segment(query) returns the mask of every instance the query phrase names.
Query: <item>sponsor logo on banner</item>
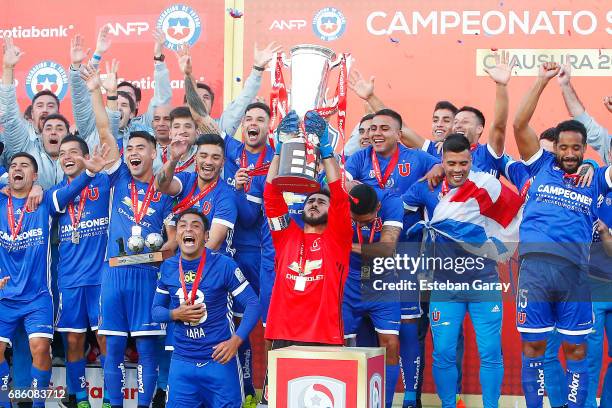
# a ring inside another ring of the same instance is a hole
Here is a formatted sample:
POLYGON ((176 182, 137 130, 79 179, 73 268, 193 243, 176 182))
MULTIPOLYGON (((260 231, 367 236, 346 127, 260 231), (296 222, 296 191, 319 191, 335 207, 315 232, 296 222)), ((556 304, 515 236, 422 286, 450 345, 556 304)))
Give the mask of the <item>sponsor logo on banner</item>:
POLYGON ((115 36, 120 36, 122 35, 127 36, 134 35, 139 36, 148 31, 149 31, 149 23, 143 21, 137 22, 130 21, 123 23, 119 22, 107 23, 109 29, 109 33, 115 36))
POLYGON ((325 41, 332 41, 341 37, 345 31, 346 25, 346 19, 340 10, 332 7, 328 7, 318 11, 314 16, 312 24, 313 30, 316 36, 325 41))
POLYGON ((31 100, 37 92, 48 90, 52 92, 61 100, 62 100, 66 93, 68 86, 68 80, 66 72, 62 66, 52 61, 42 61, 31 68, 26 77, 25 83, 26 87, 26 91, 31 100))
POLYGON ((57 38, 68 37, 68 31, 73 29, 75 26, 71 24, 67 26, 62 25, 50 27, 41 27, 33 25, 31 26, 16 26, 4 28, 0 26, 0 38, 57 38))
POLYGON ((380 374, 376 373, 370 378, 369 385, 369 399, 368 408, 382 408, 382 378, 380 374))
POLYGON ((176 51, 181 44, 186 43, 190 46, 194 45, 198 39, 201 33, 201 20, 198 14, 189 6, 179 4, 173 5, 167 8, 161 13, 157 22, 157 27, 162 29, 166 35, 167 40, 165 46, 176 51))
POLYGON ((346 384, 339 380, 333 378, 321 376, 305 376, 288 381, 288 395, 287 408, 313 408, 317 407, 346 408, 346 384))
POLYGON ((280 19, 282 20, 274 20, 269 28, 269 31, 276 30, 280 31, 289 30, 287 31, 294 30, 300 30, 306 27, 307 23, 307 20, 297 19, 286 20, 280 19))

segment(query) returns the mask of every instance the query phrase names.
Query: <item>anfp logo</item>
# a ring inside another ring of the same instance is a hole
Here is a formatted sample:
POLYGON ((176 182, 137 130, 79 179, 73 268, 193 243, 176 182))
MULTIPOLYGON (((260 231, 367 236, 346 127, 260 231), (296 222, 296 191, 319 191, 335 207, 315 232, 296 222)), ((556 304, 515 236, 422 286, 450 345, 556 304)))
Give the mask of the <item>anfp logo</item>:
POLYGON ((201 20, 198 14, 189 6, 178 4, 166 8, 161 14, 157 22, 157 27, 163 30, 167 38, 165 46, 176 51, 182 43, 187 43, 192 47, 198 39, 201 33, 201 20))
POLYGON ((46 90, 53 92, 61 101, 66 93, 68 86, 68 80, 66 72, 62 66, 52 61, 42 61, 31 68, 26 77, 25 83, 28 96, 32 99, 35 94, 41 91, 46 90))
POLYGON ((333 378, 321 376, 305 376, 288 381, 288 395, 287 408, 346 408, 346 384, 339 380, 333 378))
POLYGON ((332 7, 328 7, 318 11, 314 16, 312 24, 314 34, 321 39, 325 41, 332 41, 341 37, 345 31, 346 25, 346 19, 340 10, 332 7))

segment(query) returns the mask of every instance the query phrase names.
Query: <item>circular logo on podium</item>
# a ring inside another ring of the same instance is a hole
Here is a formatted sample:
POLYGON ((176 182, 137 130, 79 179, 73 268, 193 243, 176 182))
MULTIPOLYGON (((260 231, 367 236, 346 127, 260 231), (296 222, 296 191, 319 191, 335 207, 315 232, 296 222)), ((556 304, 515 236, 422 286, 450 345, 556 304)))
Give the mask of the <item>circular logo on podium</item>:
POLYGON ((370 379, 369 386, 369 399, 368 408, 382 408, 382 377, 378 373, 374 373, 370 379))
POLYGON ((327 41, 332 41, 341 37, 345 31, 346 25, 346 20, 341 11, 333 7, 328 7, 318 11, 314 16, 312 25, 314 33, 322 40, 327 41))
POLYGON ((68 80, 66 72, 62 66, 52 61, 42 61, 31 68, 26 77, 25 83, 28 96, 32 99, 35 94, 41 91, 46 90, 53 92, 61 101, 64 97, 68 88, 68 80))
POLYGON ((176 51, 182 43, 187 43, 192 47, 198 39, 201 33, 201 20, 198 14, 189 6, 180 4, 173 5, 165 9, 160 15, 157 22, 157 27, 163 30, 166 35, 166 39, 165 46, 176 51))

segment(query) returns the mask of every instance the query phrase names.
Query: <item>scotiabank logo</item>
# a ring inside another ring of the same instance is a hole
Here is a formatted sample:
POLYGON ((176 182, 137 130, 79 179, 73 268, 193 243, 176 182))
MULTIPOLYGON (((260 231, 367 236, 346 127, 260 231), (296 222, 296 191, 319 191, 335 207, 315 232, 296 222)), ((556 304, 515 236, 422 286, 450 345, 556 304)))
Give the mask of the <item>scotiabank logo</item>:
POLYGON ((295 19, 287 20, 279 19, 281 20, 274 20, 269 28, 269 31, 283 31, 300 30, 304 28, 307 24, 306 20, 299 19, 295 19))
POLYGON ((333 378, 321 376, 305 376, 288 381, 288 395, 287 408, 346 408, 346 384, 339 380, 333 378))
POLYGON ((51 27, 27 26, 16 26, 9 28, 0 28, 0 38, 55 38, 68 37, 69 31, 75 27, 71 24, 67 26, 60 25, 51 27))

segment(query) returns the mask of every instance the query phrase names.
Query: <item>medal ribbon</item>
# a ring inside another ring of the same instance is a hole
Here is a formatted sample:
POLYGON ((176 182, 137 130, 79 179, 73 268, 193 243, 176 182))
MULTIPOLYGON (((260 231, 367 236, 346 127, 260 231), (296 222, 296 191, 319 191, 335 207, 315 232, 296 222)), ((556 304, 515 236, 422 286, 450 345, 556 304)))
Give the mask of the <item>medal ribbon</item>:
POLYGON ((22 227, 24 216, 26 211, 25 204, 22 208, 22 211, 16 226, 15 223, 14 210, 12 198, 12 194, 9 190, 7 208, 8 216, 8 220, 11 233, 11 239, 15 240, 20 231, 22 227))
POLYGON ((274 131, 288 111, 288 96, 286 86, 283 75, 282 70, 283 63, 282 58, 282 54, 278 52, 274 75, 274 80, 270 95, 270 103, 271 117, 269 123, 269 137, 271 146, 274 148, 273 135, 274 131))
POLYGON ((142 206, 139 210, 138 205, 139 203, 138 198, 138 194, 133 177, 130 185, 132 206, 134 214, 135 223, 138 225, 143 218, 146 214, 149 207, 152 199, 155 192, 154 183, 154 175, 150 181, 143 202, 142 206))
POLYGON ((218 183, 219 179, 217 179, 205 189, 201 191, 195 196, 194 195, 195 190, 197 186, 197 179, 194 183, 190 193, 173 208, 173 212, 176 214, 180 213, 193 206, 197 202, 199 201, 214 189, 218 183))
MULTIPOLYGON (((266 153, 266 145, 260 154, 254 168, 247 171, 249 177, 267 174, 270 164, 269 162, 264 164, 266 153)), ((247 149, 243 149, 241 155, 241 159, 240 168, 248 168, 248 162, 246 150, 247 149)), ((248 182, 244 187, 246 193, 250 190, 252 180, 251 181, 250 177, 248 182)))
POLYGON ((444 196, 449 193, 450 189, 449 185, 446 178, 444 178, 442 182, 442 185, 441 190, 442 196, 444 196))
POLYGON ((185 275, 183 271, 182 264, 182 256, 179 257, 179 275, 180 281, 184 296, 185 302, 188 305, 193 305, 197 296, 197 289, 201 280, 202 275, 204 266, 206 261, 206 250, 205 248, 200 259, 197 270, 194 282, 193 283, 191 291, 191 296, 190 298, 186 286, 185 275))
POLYGON ((371 158, 373 170, 379 186, 380 188, 384 189, 386 185, 387 181, 395 169, 397 165, 399 158, 399 145, 398 145, 386 168, 384 175, 385 176, 381 175, 381 171, 379 162, 373 147, 371 153, 371 158))
MULTIPOLYGON (((372 223, 370 229, 369 244, 373 243, 375 233, 378 227, 380 227, 380 219, 377 217, 372 223)), ((363 238, 361 228, 357 223, 356 228, 358 241, 360 245, 363 245, 363 238)))
POLYGON ((73 229, 73 231, 77 231, 83 212, 85 204, 86 203, 89 189, 90 188, 86 187, 81 191, 80 198, 76 215, 74 209, 74 204, 72 201, 68 203, 68 206, 67 206, 71 221, 73 229))

